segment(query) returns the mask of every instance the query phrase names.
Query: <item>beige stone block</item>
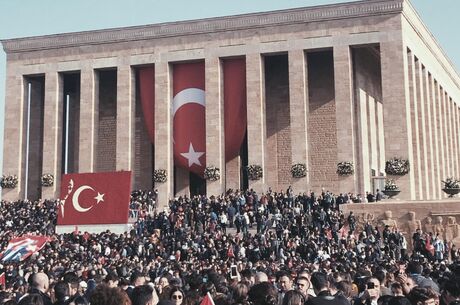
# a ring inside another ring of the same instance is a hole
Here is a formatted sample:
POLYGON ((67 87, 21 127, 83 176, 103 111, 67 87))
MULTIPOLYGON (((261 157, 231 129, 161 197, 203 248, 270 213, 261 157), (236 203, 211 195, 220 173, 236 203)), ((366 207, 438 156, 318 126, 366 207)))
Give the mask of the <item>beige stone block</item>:
POLYGON ((26 101, 26 94, 22 75, 19 75, 9 72, 13 67, 9 65, 6 70, 10 73, 6 78, 5 107, 4 147, 3 160, 3 175, 16 175, 19 181, 17 187, 13 189, 2 189, 2 200, 15 200, 22 198, 24 190, 24 173, 23 160, 25 152, 25 135, 24 120, 26 109, 25 105, 26 101))
MULTIPOLYGON (((382 89, 384 113, 385 143, 385 147, 386 159, 397 157, 408 159, 410 163, 413 163, 413 156, 409 147, 412 140, 410 116, 410 101, 407 94, 409 85, 407 76, 408 70, 407 58, 405 53, 406 49, 400 40, 394 42, 385 42, 380 44, 382 75, 382 89)), ((401 191, 400 198, 405 199, 414 199, 415 195, 415 188, 412 171, 410 174, 396 178, 401 191)))
MULTIPOLYGON (((337 46, 333 48, 334 66, 334 81, 336 110, 336 114, 337 126, 337 162, 349 161, 354 163, 355 167, 355 173, 349 176, 339 177, 339 193, 347 193, 352 191, 356 191, 357 173, 356 169, 358 165, 355 153, 355 149, 354 140, 355 142, 354 115, 352 77, 352 67, 350 49, 348 45, 343 46, 337 46)), ((361 189, 365 187, 363 185, 361 189)))
POLYGON ((301 163, 306 165, 307 171, 307 176, 303 178, 292 178, 292 187, 297 192, 305 192, 309 191, 309 169, 308 140, 308 112, 309 110, 307 78, 307 68, 305 52, 301 49, 288 52, 289 68, 289 91, 291 134, 291 152, 292 164, 301 163))
POLYGON ((95 171, 96 152, 98 139, 98 114, 99 110, 98 95, 99 88, 97 75, 91 67, 86 66, 81 72, 80 97, 80 114, 79 135, 80 139, 79 154, 79 165, 78 172, 82 173, 95 171))
POLYGON ((225 162, 224 121, 223 117, 224 113, 223 105, 222 82, 223 84, 221 64, 219 57, 206 57, 205 62, 205 68, 206 106, 205 110, 206 130, 206 166, 214 166, 220 169, 221 177, 219 180, 215 181, 206 180, 206 190, 208 195, 217 195, 225 192, 225 162))
POLYGON ((262 167, 265 176, 259 180, 249 180, 249 187, 260 193, 260 192, 264 192, 268 189, 265 181, 266 171, 266 147, 265 143, 266 135, 266 131, 264 90, 263 61, 260 54, 247 54, 246 59, 247 98, 247 116, 248 124, 247 128, 248 142, 248 165, 258 165, 262 167))
POLYGON ((172 100, 171 96, 172 92, 171 88, 170 69, 168 62, 157 62, 155 65, 155 149, 154 153, 155 163, 154 161, 155 170, 165 169, 167 174, 167 181, 163 183, 155 183, 154 188, 158 190, 159 196, 157 206, 161 209, 168 206, 168 200, 174 195, 173 191, 174 183, 173 153, 172 142, 172 130, 171 107, 172 100))
POLYGON ((116 131, 116 170, 132 170, 133 166, 134 150, 134 134, 135 130, 134 126, 135 106, 135 75, 132 69, 129 65, 123 64, 117 68, 117 102, 116 131))
POLYGON ((42 187, 42 198, 49 199, 58 198, 60 189, 62 145, 63 107, 64 103, 62 91, 63 89, 63 83, 61 75, 56 72, 48 72, 45 76, 45 92, 44 109, 45 117, 44 122, 43 149, 44 147, 43 155, 42 174, 52 174, 55 179, 54 185, 50 187, 42 187))

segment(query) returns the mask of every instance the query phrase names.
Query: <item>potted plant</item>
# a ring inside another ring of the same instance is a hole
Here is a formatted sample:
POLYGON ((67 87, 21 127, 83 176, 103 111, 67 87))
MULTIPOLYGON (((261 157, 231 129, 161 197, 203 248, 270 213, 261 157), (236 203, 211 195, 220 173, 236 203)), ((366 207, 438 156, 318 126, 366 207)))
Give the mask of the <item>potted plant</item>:
POLYGON ((409 171, 410 169, 409 160, 398 158, 393 158, 391 159, 386 161, 385 170, 386 174, 391 175, 395 175, 400 176, 405 175, 410 172, 409 171))
POLYGON ((383 193, 391 199, 392 198, 400 193, 400 189, 399 188, 393 179, 386 179, 385 184, 385 189, 384 187, 383 193))
POLYGON ((54 185, 54 176, 51 174, 43 174, 41 177, 41 185, 44 187, 50 187, 54 185))
POLYGON ((353 162, 347 161, 343 161, 345 162, 339 162, 337 165, 337 174, 340 176, 346 176, 353 175, 354 171, 354 166, 353 162))
POLYGON ((263 176, 263 170, 261 166, 259 165, 248 165, 246 168, 248 175, 248 179, 251 180, 258 180, 262 178, 263 176))
POLYGON ((291 166, 291 174, 293 178, 302 178, 306 176, 306 171, 307 173, 306 166, 306 165, 302 163, 298 163, 291 166))
POLYGON ((3 175, 0 181, 0 186, 3 188, 8 188, 12 189, 16 187, 18 183, 18 177, 15 175, 3 175))
POLYGON ((220 169, 214 166, 209 166, 205 168, 204 173, 204 178, 207 179, 205 180, 216 181, 220 179, 220 169))
POLYGON ((443 191, 450 196, 448 197, 450 198, 457 194, 460 193, 460 181, 455 178, 451 177, 450 177, 443 181, 441 182, 444 184, 443 191))
POLYGON ((157 183, 163 183, 167 181, 166 169, 159 169, 158 170, 154 170, 153 177, 154 182, 157 183))

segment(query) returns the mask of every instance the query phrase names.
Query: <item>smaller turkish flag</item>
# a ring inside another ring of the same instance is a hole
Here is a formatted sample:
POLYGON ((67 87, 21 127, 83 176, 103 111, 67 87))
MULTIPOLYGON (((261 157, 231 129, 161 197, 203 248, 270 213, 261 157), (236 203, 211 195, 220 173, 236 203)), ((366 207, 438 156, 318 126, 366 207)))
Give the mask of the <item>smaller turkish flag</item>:
POLYGON ((209 292, 208 292, 206 296, 204 298, 200 304, 201 305, 215 305, 215 304, 209 292))
POLYGON ((0 273, 0 286, 1 284, 4 288, 6 284, 6 280, 5 273, 4 271, 1 275, 0 273))
POLYGON ((72 225, 78 228, 79 225, 100 224, 126 224, 128 221, 128 214, 131 189, 131 171, 121 171, 119 172, 91 173, 69 174, 63 175, 61 183, 61 197, 58 215, 57 225, 72 225))

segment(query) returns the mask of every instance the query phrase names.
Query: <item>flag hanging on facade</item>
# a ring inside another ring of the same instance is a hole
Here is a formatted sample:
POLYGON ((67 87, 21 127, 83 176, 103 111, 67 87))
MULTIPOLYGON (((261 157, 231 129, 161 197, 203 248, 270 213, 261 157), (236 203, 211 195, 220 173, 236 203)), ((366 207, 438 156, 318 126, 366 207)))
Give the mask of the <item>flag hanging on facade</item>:
POLYGON ((234 58, 223 60, 223 79, 224 89, 223 87, 224 103, 225 157, 226 161, 229 161, 238 156, 246 133, 247 124, 246 71, 246 63, 245 58, 234 58))
POLYGON ((146 66, 138 69, 139 91, 140 98, 143 114, 145 124, 151 143, 154 144, 155 126, 155 71, 153 66, 146 66))
POLYGON ((205 65, 203 61, 191 63, 181 63, 173 65, 173 103, 172 107, 173 119, 173 139, 175 164, 200 176, 203 176, 206 163, 205 99, 205 65))
POLYGON ((213 301, 212 297, 209 292, 208 292, 206 296, 204 298, 200 304, 201 305, 215 305, 214 301, 213 301))
POLYGON ((61 183, 61 194, 57 225, 70 225, 78 227, 78 225, 101 224, 126 224, 128 221, 128 214, 131 189, 131 171, 122 171, 118 172, 92 173, 69 174, 63 175, 61 183))
POLYGON ((11 239, 5 251, 1 254, 1 258, 3 262, 9 262, 14 261, 19 262, 24 260, 33 254, 41 250, 45 245, 49 239, 48 237, 44 236, 25 236, 11 239))

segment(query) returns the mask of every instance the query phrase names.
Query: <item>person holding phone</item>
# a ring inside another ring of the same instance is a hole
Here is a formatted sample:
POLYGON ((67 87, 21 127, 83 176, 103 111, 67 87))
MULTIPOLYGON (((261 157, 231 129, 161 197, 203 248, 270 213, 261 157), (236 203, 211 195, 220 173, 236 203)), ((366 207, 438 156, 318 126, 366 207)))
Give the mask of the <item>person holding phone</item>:
POLYGON ((365 290, 361 292, 356 300, 355 299, 354 305, 378 305, 377 300, 379 299, 380 295, 380 282, 377 278, 373 277, 370 277, 367 281, 366 283, 365 290))

